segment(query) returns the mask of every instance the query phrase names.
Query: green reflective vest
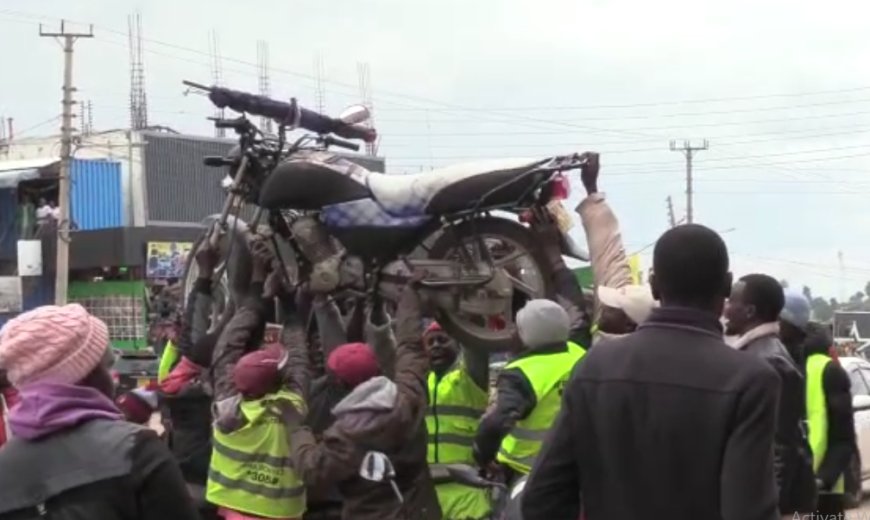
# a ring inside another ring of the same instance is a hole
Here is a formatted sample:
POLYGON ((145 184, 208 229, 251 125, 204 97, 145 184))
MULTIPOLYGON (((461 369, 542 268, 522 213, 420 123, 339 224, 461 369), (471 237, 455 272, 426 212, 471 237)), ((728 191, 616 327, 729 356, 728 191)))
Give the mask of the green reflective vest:
POLYGON ((180 357, 180 353, 171 340, 168 340, 159 363, 158 372, 158 383, 162 383, 166 378, 178 362, 180 357))
POLYGON ((496 459, 521 474, 528 474, 545 438, 561 407, 562 389, 569 378, 574 366, 585 354, 585 350, 578 345, 570 343, 564 352, 531 355, 517 359, 505 366, 505 370, 519 368, 529 381, 534 391, 537 403, 532 412, 524 419, 518 422, 502 442, 496 459))
POLYGON ((245 513, 270 518, 299 518, 305 511, 306 498, 304 485, 291 466, 290 449, 285 424, 269 403, 278 399, 290 400, 298 406, 304 406, 300 397, 292 392, 281 391, 258 400, 242 401, 240 410, 248 421, 241 429, 225 434, 214 428, 213 439, 213 448, 206 493, 208 502, 223 507, 245 513))
MULTIPOLYGON (((826 367, 832 360, 829 356, 822 354, 812 354, 806 360, 806 410, 809 429, 809 441, 813 456, 813 469, 817 472, 823 461, 828 447, 828 416, 823 381, 823 375, 826 367)), ((840 494, 844 493, 844 478, 840 475, 831 492, 840 494)))
MULTIPOLYGON (((472 445, 480 420, 488 405, 488 394, 476 384, 464 369, 461 367, 450 371, 439 378, 434 372, 430 372, 428 378, 428 406, 426 418, 428 438, 427 463, 453 464, 457 463, 474 465, 472 445)), ((448 482, 436 485, 436 489, 444 520, 475 520, 488 518, 491 513, 491 501, 488 490, 448 482)))
POLYGON ((472 446, 479 422, 488 405, 488 394, 475 384, 465 370, 458 368, 450 371, 440 378, 433 371, 428 374, 428 406, 426 418, 428 437, 427 462, 432 463, 441 463, 445 464, 458 463, 473 464, 472 446))

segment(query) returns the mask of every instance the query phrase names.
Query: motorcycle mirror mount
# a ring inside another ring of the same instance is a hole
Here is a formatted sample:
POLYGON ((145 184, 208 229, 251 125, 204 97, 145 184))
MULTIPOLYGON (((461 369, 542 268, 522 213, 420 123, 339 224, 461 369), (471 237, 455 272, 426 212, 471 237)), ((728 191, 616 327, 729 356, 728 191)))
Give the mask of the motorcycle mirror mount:
POLYGON ((353 105, 348 107, 339 115, 339 119, 344 123, 350 125, 366 122, 371 118, 371 114, 368 108, 363 105, 353 105))

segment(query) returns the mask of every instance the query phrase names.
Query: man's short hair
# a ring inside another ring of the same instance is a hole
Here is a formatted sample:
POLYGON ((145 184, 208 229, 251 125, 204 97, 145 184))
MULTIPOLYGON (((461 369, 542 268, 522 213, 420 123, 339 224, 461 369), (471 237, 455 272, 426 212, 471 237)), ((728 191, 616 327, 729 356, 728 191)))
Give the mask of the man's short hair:
POLYGON ((770 322, 777 321, 782 310, 785 304, 785 299, 783 287, 776 279, 768 275, 762 274, 751 274, 742 277, 739 281, 744 283, 743 294, 743 299, 745 304, 750 304, 755 306, 758 317, 764 322, 770 322))
POLYGON ((655 244, 653 259, 653 272, 657 292, 660 299, 689 303, 697 303, 709 301, 717 297, 724 297, 729 284, 729 259, 726 245, 720 236, 714 231, 704 226, 693 224, 688 224, 675 227, 665 232, 655 244))

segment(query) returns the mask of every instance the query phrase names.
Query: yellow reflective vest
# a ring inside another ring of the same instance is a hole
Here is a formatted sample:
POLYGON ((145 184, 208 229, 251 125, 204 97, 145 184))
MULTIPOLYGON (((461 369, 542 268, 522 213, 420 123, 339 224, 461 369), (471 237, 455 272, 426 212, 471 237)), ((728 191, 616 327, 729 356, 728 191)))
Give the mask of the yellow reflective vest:
POLYGON ((528 474, 541 448, 543 442, 561 407, 562 390, 568 380, 575 365, 585 354, 585 349, 574 343, 569 343, 564 352, 533 354, 518 359, 505 366, 504 370, 519 369, 529 381, 535 394, 537 405, 525 419, 518 421, 502 442, 496 459, 521 474, 528 474))
MULTIPOLYGON (((488 393, 477 385, 462 366, 448 372, 439 378, 434 372, 430 372, 428 378, 428 406, 426 418, 428 440, 427 463, 432 464, 475 464, 472 451, 473 442, 480 420, 488 404, 488 393)), ((473 520, 489 518, 491 511, 491 501, 488 490, 475 488, 456 483, 449 482, 436 485, 436 489, 444 520, 473 520)))
MULTIPOLYGON (((822 354, 812 354, 806 360, 806 410, 809 429, 809 442, 813 456, 813 468, 817 473, 823 461, 828 447, 828 414, 823 382, 824 370, 832 360, 829 356, 822 354)), ((844 490, 844 477, 840 476, 832 489, 833 493, 843 494, 844 490)))
POLYGON ((240 512, 268 518, 299 518, 305 511, 306 498, 304 484, 292 468, 286 427, 274 406, 274 401, 284 399, 291 401, 297 406, 304 406, 302 399, 296 393, 281 391, 257 400, 241 401, 241 412, 248 421, 241 429, 225 434, 215 427, 213 435, 213 449, 207 484, 206 497, 210 503, 240 512))

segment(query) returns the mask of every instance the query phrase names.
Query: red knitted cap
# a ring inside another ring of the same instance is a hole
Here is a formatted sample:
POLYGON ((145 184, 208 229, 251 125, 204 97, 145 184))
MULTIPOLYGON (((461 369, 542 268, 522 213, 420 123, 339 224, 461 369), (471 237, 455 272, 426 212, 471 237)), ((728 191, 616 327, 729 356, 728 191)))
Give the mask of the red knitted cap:
POLYGON ((349 386, 354 387, 374 377, 380 375, 381 371, 376 357, 370 347, 364 343, 349 343, 336 348, 330 355, 327 361, 327 368, 340 380, 349 386))

